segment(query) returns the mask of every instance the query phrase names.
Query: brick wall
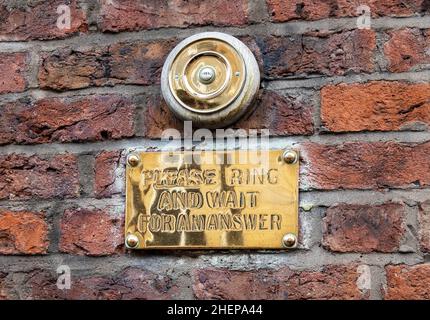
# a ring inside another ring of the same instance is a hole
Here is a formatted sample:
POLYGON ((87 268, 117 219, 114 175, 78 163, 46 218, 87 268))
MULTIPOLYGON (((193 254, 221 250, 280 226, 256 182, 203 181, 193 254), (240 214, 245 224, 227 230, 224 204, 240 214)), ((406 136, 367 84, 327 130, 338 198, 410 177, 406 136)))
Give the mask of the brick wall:
POLYGON ((235 0, 186 1, 176 0, 39 0, 35 1, 0 1, 0 299, 80 298, 85 299, 177 298, 284 299, 430 299, 429 255, 430 240, 430 2, 426 0, 360 0, 370 7, 371 29, 357 29, 357 1, 349 0, 235 0), (168 128, 181 128, 160 97, 159 77, 165 57, 178 41, 190 35, 209 30, 230 33, 245 42, 257 57, 263 76, 261 94, 253 114, 235 124, 235 128, 271 129, 271 147, 278 148, 294 145, 301 149, 300 208, 300 248, 292 252, 222 251, 128 252, 123 246, 124 196, 124 154, 127 147, 146 147, 158 150, 161 131, 168 128), (72 286, 70 290, 58 290, 56 269, 62 264, 71 268, 72 286), (67 4, 72 16, 70 29, 57 28, 57 6, 67 4))

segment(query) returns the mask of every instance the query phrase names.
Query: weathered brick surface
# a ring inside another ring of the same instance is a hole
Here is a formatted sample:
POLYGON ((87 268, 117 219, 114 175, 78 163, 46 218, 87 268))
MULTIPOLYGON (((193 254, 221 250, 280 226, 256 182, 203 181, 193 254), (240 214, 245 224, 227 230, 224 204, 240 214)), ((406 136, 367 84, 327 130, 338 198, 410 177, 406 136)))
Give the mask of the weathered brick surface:
POLYGON ((96 197, 100 198, 113 196, 111 195, 122 192, 121 187, 123 184, 119 185, 119 183, 117 180, 117 173, 119 169, 122 164, 120 163, 121 157, 121 151, 105 151, 100 153, 96 156, 95 169, 94 188, 96 197))
POLYGON ((129 99, 115 95, 105 95, 101 96, 86 96, 74 98, 47 98, 35 101, 28 99, 23 99, 4 105, 0 110, 0 145, 13 143, 20 144, 26 144, 56 142, 96 141, 132 137, 134 133, 134 106, 129 99))
POLYGON ((336 0, 332 1, 318 0, 266 0, 272 20, 278 22, 282 22, 299 19, 304 20, 317 20, 329 18, 352 17, 363 14, 356 9, 361 5, 365 5, 369 6, 372 17, 379 17, 387 16, 398 17, 404 17, 422 14, 428 14, 430 11, 430 6, 426 0, 409 0, 405 1, 399 0, 387 0, 383 1, 377 0, 364 0, 358 2, 354 0, 336 0))
POLYGON ((384 45, 384 53, 388 63, 388 70, 392 72, 404 72, 414 70, 426 65, 430 64, 430 29, 425 29, 405 28, 407 29, 395 30, 388 32, 389 40, 384 45))
POLYGON ((75 197, 79 195, 79 184, 77 160, 76 156, 68 154, 57 155, 50 157, 30 156, 21 154, 0 155, 0 200, 9 199, 15 200, 30 199, 36 199, 40 198, 45 199, 71 197, 75 197))
POLYGON ((39 0, 35 1, 2 1, 0 4, 0 41, 17 41, 37 39, 45 39, 64 38, 82 32, 86 32, 88 28, 87 24, 85 11, 77 5, 78 0, 71 0, 66 2, 61 0, 39 0), (60 16, 57 12, 58 7, 65 4, 69 5, 71 17, 70 29, 62 28, 57 28, 57 21, 60 16))
POLYGON ((26 72, 28 60, 27 53, 0 53, 0 94, 6 93, 17 92, 21 92, 25 90, 27 86, 26 72))
POLYGON ((402 204, 396 203, 387 203, 382 205, 359 205, 341 204, 328 208, 323 223, 323 245, 329 250, 337 252, 396 252, 399 248, 401 239, 404 233, 405 228, 404 223, 405 212, 402 204))
POLYGON ((260 47, 259 46, 257 42, 257 38, 250 34, 251 35, 239 36, 235 37, 237 38, 245 44, 250 50, 253 54, 256 60, 259 67, 260 73, 262 73, 264 69, 264 65, 263 58, 260 47))
POLYGON ((119 43, 106 47, 95 47, 91 49, 60 49, 51 53, 44 53, 39 72, 40 87, 48 89, 63 90, 85 88, 91 86, 109 86, 117 84, 131 84, 146 85, 159 83, 162 67, 166 57, 175 44, 176 40, 159 40, 159 41, 119 43))
POLYGON ((72 287, 68 290, 58 290, 56 283, 58 275, 42 270, 36 270, 30 273, 24 281, 23 285, 26 299, 43 299, 92 300, 112 300, 157 299, 161 300, 174 298, 178 293, 178 288, 174 281, 168 276, 154 273, 144 269, 133 267, 129 267, 111 275, 77 276, 72 274, 72 287))
POLYGON ((321 91, 321 116, 323 126, 329 131, 335 132, 358 131, 387 131, 407 129, 427 129, 430 124, 430 83, 419 83, 415 84, 404 82, 375 81, 363 84, 347 84, 331 85, 324 87, 321 91))
POLYGON ((324 32, 317 32, 305 35, 277 36, 261 37, 257 38, 257 42, 260 48, 263 58, 264 64, 264 76, 268 78, 283 78, 289 76, 296 76, 304 74, 335 75, 343 75, 348 73, 371 72, 375 69, 373 56, 376 45, 375 33, 370 30, 354 30, 336 33, 324 32))
MULTIPOLYGON (((86 49, 79 50, 63 49, 44 54, 39 73, 40 87, 58 90, 77 89, 92 86, 102 86, 120 84, 135 84, 146 85, 159 83, 162 66, 168 53, 179 40, 173 39, 144 42, 131 42, 115 44, 109 47, 96 47, 90 50, 86 49)), ((264 76, 268 78, 280 78, 305 74, 341 75, 352 72, 370 72, 374 70, 373 54, 376 46, 374 32, 367 30, 355 30, 338 33, 317 33, 284 37, 269 36, 254 38, 259 48, 253 51, 260 51, 262 56, 264 76)))
POLYGON ((6 281, 5 279, 8 273, 0 272, 0 300, 5 300, 10 299, 10 295, 8 291, 8 289, 5 283, 6 281))
POLYGON ((41 213, 27 212, 22 212, 0 211, 0 254, 43 254, 47 252, 49 243, 47 235, 48 233, 48 226, 41 213))
POLYGON ((425 252, 430 252, 430 200, 424 202, 419 204, 419 213, 418 217, 419 223, 419 238, 420 242, 421 250, 425 252))
POLYGON ((260 100, 256 101, 256 107, 254 111, 249 117, 241 119, 238 123, 234 124, 233 127, 244 129, 269 129, 271 135, 277 136, 290 135, 311 135, 314 131, 312 115, 313 108, 306 97, 302 97, 284 96, 276 92, 267 90, 263 92, 260 100))
POLYGON ((119 32, 117 31, 151 29, 165 27, 186 27, 194 25, 207 25, 228 26, 243 25, 248 22, 248 1, 244 0, 238 0, 233 2, 228 0, 213 0, 191 1, 178 0, 173 2, 166 0, 125 0, 114 4, 110 1, 103 0, 102 2, 99 27, 102 31, 119 32))
POLYGON ((310 143, 303 144, 301 151, 303 159, 301 173, 301 188, 306 189, 337 190, 335 189, 372 189, 422 187, 429 187, 430 181, 430 142, 418 144, 408 144, 392 142, 377 142, 373 143, 357 142, 352 142, 343 144, 325 145, 310 143))
MULTIPOLYGON (((249 130, 250 129, 269 129, 271 135, 276 136, 303 135, 311 135, 314 131, 314 126, 312 113, 313 107, 308 95, 283 95, 274 91, 266 90, 262 90, 260 96, 254 103, 253 110, 249 115, 242 118, 236 123, 231 125, 232 128, 249 130)), ((144 131, 143 136, 151 138, 160 138, 163 131, 168 128, 173 128, 183 132, 183 124, 175 118, 159 94, 145 96, 142 103, 145 107, 143 123, 137 125, 143 127, 144 131)))
POLYGON ((123 243, 123 239, 122 220, 107 209, 103 210, 80 209, 69 209, 64 212, 61 221, 60 231, 61 235, 59 247, 61 252, 80 255, 99 256, 112 254, 120 250, 123 243))
POLYGON ((142 123, 139 123, 138 126, 143 127, 143 136, 150 138, 160 138, 164 130, 168 128, 176 129, 183 133, 183 122, 176 118, 170 110, 161 95, 161 91, 157 93, 143 96, 141 104, 144 106, 144 110, 142 119, 142 123))
POLYGON ((424 263, 430 250, 430 200, 426 196, 430 186, 430 82, 427 78, 430 64, 430 33, 427 24, 430 7, 429 0, 290 0, 202 0, 56 0, 0 1, 0 274, 0 299, 156 299, 185 298, 212 299, 366 299, 383 298, 430 298, 429 265, 424 263), (260 91, 251 111, 230 127, 236 129, 269 129, 271 136, 270 148, 297 148, 301 154, 300 177, 299 248, 280 254, 253 251, 251 263, 246 252, 188 254, 143 253, 124 249, 125 149, 136 147, 160 150, 162 131, 173 128, 183 134, 183 124, 168 108, 160 93, 160 74, 167 55, 180 40, 206 29, 233 34, 245 43, 255 56, 262 75, 260 91), (72 287, 68 290, 57 289, 57 270, 62 263, 71 267, 72 287), (370 31, 355 26, 358 5, 370 6, 372 21, 370 31), (65 31, 57 27, 58 5, 68 5, 71 10, 71 29, 65 31), (361 260, 372 265, 357 265, 361 260))
POLYGON ((288 268, 279 269, 275 271, 269 270, 241 271, 233 271, 225 269, 201 269, 193 271, 193 288, 195 296, 199 299, 216 299, 249 300, 257 299, 268 300, 281 300, 286 299, 290 300, 305 299, 364 299, 368 297, 368 292, 360 290, 357 286, 357 280, 360 275, 357 271, 357 266, 343 266, 334 265, 327 266, 317 271, 294 271, 288 268))
POLYGON ((430 299, 430 264, 421 264, 423 265, 408 266, 406 265, 386 266, 387 283, 384 298, 388 300, 426 300, 430 299))

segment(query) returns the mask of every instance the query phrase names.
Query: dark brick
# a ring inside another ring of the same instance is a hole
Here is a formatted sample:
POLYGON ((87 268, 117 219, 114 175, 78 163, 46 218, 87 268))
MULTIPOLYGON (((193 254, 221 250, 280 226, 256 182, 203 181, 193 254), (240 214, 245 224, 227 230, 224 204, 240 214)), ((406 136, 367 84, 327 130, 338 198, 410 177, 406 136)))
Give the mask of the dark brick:
POLYGON ((396 188, 425 187, 430 185, 430 142, 418 144, 413 144, 390 142, 376 142, 372 143, 360 142, 352 142, 343 144, 325 145, 311 143, 302 144, 301 152, 303 159, 301 170, 301 189, 308 189, 335 190, 340 189, 373 189, 396 188))
POLYGON ((117 84, 126 84, 147 85, 159 83, 162 67, 166 57, 176 42, 176 40, 162 40, 158 41, 123 43, 114 44, 107 47, 97 47, 90 49, 80 50, 65 48, 67 49, 59 49, 51 53, 44 53, 39 72, 39 80, 41 88, 48 89, 61 90, 78 89, 93 86, 111 86, 117 84))
POLYGON ((305 97, 284 96, 273 91, 264 91, 260 100, 256 101, 256 109, 248 118, 244 118, 232 127, 243 129, 270 129, 270 135, 277 136, 300 135, 310 135, 314 132, 312 115, 313 111, 313 107, 307 102, 305 97))
POLYGON ((430 12, 429 4, 427 0, 362 0, 358 2, 354 0, 333 0, 329 1, 325 0, 266 0, 272 20, 278 22, 282 22, 299 19, 304 20, 317 20, 329 18, 354 17, 363 14, 356 9, 361 5, 365 5, 369 6, 372 17, 382 17, 386 16, 397 17, 406 17, 421 14, 426 14, 430 12))
POLYGON ((264 65, 264 77, 273 79, 282 78, 293 76, 318 74, 319 75, 343 75, 351 73, 373 72, 375 66, 373 57, 376 46, 376 38, 373 30, 356 30, 336 33, 325 32, 317 32, 301 35, 258 37, 257 42, 259 46, 263 57, 264 65))
POLYGON ((73 155, 65 154, 53 156, 49 158, 42 158, 38 156, 29 156, 22 154, 12 154, 0 156, 0 200, 9 199, 14 200, 43 198, 42 199, 73 197, 79 196, 79 184, 77 158, 73 155))
POLYGON ((350 266, 333 265, 327 266, 317 271, 294 271, 288 268, 283 268, 275 271, 271 270, 234 271, 223 269, 201 269, 193 271, 193 288, 195 295, 198 299, 217 299, 240 300, 281 300, 285 299, 289 300, 306 299, 364 299, 368 297, 368 292, 361 292, 356 283, 360 275, 356 266, 350 266))
POLYGON ((323 223, 323 245, 331 251, 340 252, 395 252, 399 249, 401 239, 405 231, 405 227, 404 218, 405 214, 403 205, 398 203, 387 203, 380 205, 361 205, 341 204, 328 208, 323 223))
POLYGON ((144 300, 157 299, 170 299, 175 298, 178 293, 178 288, 172 279, 166 275, 160 275, 141 268, 133 267, 127 267, 119 272, 109 275, 100 275, 78 276, 72 272, 72 281, 70 290, 62 290, 58 289, 56 283, 58 275, 42 270, 35 270, 28 274, 23 283, 24 299, 72 300, 133 300, 140 299, 144 300))
POLYGON ((0 144, 25 144, 59 142, 95 141, 125 138, 133 136, 135 132, 134 127, 134 106, 130 100, 124 97, 115 95, 105 95, 103 96, 86 96, 71 98, 46 98, 33 102, 28 99, 24 99, 4 105, 0 110, 0 144))
POLYGON ((100 198, 113 196, 111 195, 119 193, 123 191, 121 187, 123 185, 118 180, 116 172, 119 170, 121 157, 121 151, 103 151, 96 156, 95 167, 95 177, 94 188, 96 197, 100 198))

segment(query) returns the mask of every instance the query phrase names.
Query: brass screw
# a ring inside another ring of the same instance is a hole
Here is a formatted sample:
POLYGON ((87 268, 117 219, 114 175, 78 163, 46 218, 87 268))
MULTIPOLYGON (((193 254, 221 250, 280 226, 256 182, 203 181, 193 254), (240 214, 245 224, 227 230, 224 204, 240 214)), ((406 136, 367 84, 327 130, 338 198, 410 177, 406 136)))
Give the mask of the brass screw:
POLYGON ((288 234, 287 234, 283 237, 282 241, 285 247, 290 248, 296 247, 295 246, 297 242, 297 238, 294 234, 290 233, 288 234))
POLYGON ((140 158, 135 154, 130 154, 127 159, 127 163, 132 167, 136 167, 139 163, 140 162, 140 158))
POLYGON ((137 247, 139 243, 139 239, 136 235, 132 234, 128 234, 126 238, 126 246, 129 248, 133 248, 137 247))
POLYGON ((293 150, 286 150, 283 154, 283 160, 288 164, 295 164, 298 160, 299 157, 298 156, 297 152, 296 152, 293 150))

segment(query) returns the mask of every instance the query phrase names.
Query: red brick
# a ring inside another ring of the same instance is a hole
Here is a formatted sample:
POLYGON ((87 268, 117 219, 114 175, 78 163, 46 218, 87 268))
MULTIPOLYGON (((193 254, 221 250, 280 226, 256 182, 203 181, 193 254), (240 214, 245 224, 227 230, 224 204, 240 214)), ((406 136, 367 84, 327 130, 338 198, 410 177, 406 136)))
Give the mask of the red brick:
POLYGON ((232 127, 244 129, 270 129, 270 135, 278 136, 289 135, 310 135, 314 132, 312 115, 313 107, 306 102, 304 97, 300 97, 284 96, 273 91, 264 91, 260 100, 256 101, 256 109, 248 118, 244 118, 232 127))
POLYGON ((63 38, 71 36, 81 32, 86 32, 88 29, 85 12, 77 6, 77 0, 73 0, 67 1, 70 8, 71 18, 71 28, 67 30, 57 28, 57 19, 61 16, 57 12, 57 6, 67 4, 62 0, 49 0, 45 1, 36 1, 15 3, 15 2, 8 4, 4 2, 0 4, 0 41, 17 41, 37 39, 48 39, 63 38))
POLYGON ((43 60, 40 67, 39 74, 39 80, 41 88, 47 89, 62 90, 85 88, 91 86, 109 86, 117 84, 128 84, 147 85, 159 83, 162 67, 166 57, 175 44, 176 40, 162 40, 156 41, 125 43, 120 43, 105 47, 97 47, 90 49, 79 50, 67 48, 48 53, 43 54, 43 60))
POLYGON ((159 299, 163 300, 175 298, 180 293, 176 284, 169 276, 159 274, 143 269, 135 267, 128 267, 117 273, 109 275, 103 275, 77 276, 71 268, 71 288, 66 290, 61 290, 57 288, 56 283, 58 275, 49 273, 48 271, 38 270, 33 271, 27 275, 23 285, 24 299, 44 299, 91 300, 110 300, 159 299))
POLYGON ((45 98, 34 102, 27 99, 23 99, 4 105, 0 110, 0 144, 25 144, 57 142, 96 141, 131 137, 135 134, 134 125, 134 106, 130 100, 121 96, 113 95, 106 95, 102 96, 87 96, 71 98, 45 98))
POLYGON ((325 190, 348 189, 374 189, 393 188, 426 187, 430 185, 430 142, 418 144, 411 144, 391 142, 377 142, 373 143, 357 142, 353 142, 335 145, 323 145, 312 143, 306 143, 302 145, 301 152, 303 159, 301 170, 301 189, 318 189, 325 190))
POLYGON ((79 195, 79 184, 77 158, 69 154, 56 155, 49 158, 42 158, 38 156, 29 156, 22 154, 12 154, 0 156, 0 200, 8 199, 15 200, 38 198, 47 199, 54 198, 75 197, 79 195))
POLYGON ((288 268, 279 269, 275 271, 271 270, 234 271, 223 269, 206 269, 194 270, 193 275, 193 288, 195 296, 199 299, 220 299, 243 300, 279 300, 286 299, 290 300, 305 299, 364 299, 368 297, 368 291, 361 292, 356 283, 360 275, 356 266, 328 266, 316 271, 295 271, 288 268))
POLYGON ((16 212, 4 211, 0 213, 0 254, 44 254, 47 252, 49 243, 48 238, 48 227, 41 213, 27 212, 16 212))
POLYGON ((412 84, 404 82, 375 81, 363 84, 348 84, 330 85, 323 88, 321 92, 321 116, 323 126, 329 131, 335 132, 358 131, 390 131, 406 129, 423 129, 423 125, 427 127, 430 125, 430 84, 426 83, 412 84))
POLYGON ((27 86, 26 73, 27 57, 27 53, 12 53, 10 54, 4 53, 0 55, 0 73, 1 77, 0 82, 0 94, 6 93, 17 92, 21 92, 25 90, 27 86))
POLYGON ((365 253, 372 252, 396 252, 399 248, 401 239, 404 233, 404 218, 405 214, 403 205, 398 203, 387 203, 380 205, 361 205, 341 204, 328 208, 323 223, 323 244, 328 250, 339 252, 361 252, 365 253))
MULTIPOLYGON (((92 86, 102 86, 120 84, 134 84, 143 85, 158 84, 163 63, 167 55, 176 43, 176 39, 155 41, 119 43, 109 47, 98 47, 84 50, 60 49, 54 52, 44 54, 39 73, 39 80, 41 88, 58 90, 77 89, 92 86)), ((263 60, 265 76, 269 78, 281 78, 293 75, 310 74, 341 75, 352 72, 370 72, 374 70, 373 52, 375 48, 375 35, 373 31, 365 30, 356 30, 337 33, 315 33, 307 35, 298 35, 286 37, 268 37, 254 38, 260 49, 253 48, 260 60, 260 51, 263 60)))
POLYGON ((389 266, 386 267, 387 284, 384 298, 388 300, 426 300, 430 299, 430 264, 423 264, 421 265, 409 266, 405 265, 389 266))
POLYGON ((119 251, 123 244, 122 221, 112 213, 107 210, 69 209, 65 211, 61 221, 60 231, 61 235, 59 247, 61 252, 63 252, 80 255, 98 256, 109 255, 119 251))
POLYGON ((355 0, 336 0, 332 1, 320 0, 266 0, 273 21, 282 22, 299 19, 306 20, 317 20, 329 18, 352 17, 360 15, 357 11, 359 5, 369 5, 373 17, 381 17, 385 16, 400 17, 412 16, 418 14, 425 14, 430 12, 430 6, 426 0, 386 0, 382 1, 378 0, 362 0, 358 2, 355 0))
POLYGON ((388 34, 390 38, 384 45, 384 53, 388 62, 388 70, 392 72, 404 72, 416 69, 426 64, 430 64, 430 29, 425 30, 415 29, 403 29, 389 32, 388 34))
POLYGON ((245 36, 237 36, 237 38, 245 44, 250 50, 253 54, 256 59, 257 63, 259 67, 260 73, 262 73, 264 69, 264 64, 262 54, 260 48, 257 43, 256 38, 252 37, 252 35, 247 35, 245 36))
MULTIPOLYGON (((271 135, 275 136, 302 135, 311 135, 314 131, 312 114, 313 108, 307 100, 308 96, 284 96, 273 91, 263 91, 261 95, 254 103, 256 108, 250 115, 243 118, 236 123, 230 126, 231 128, 248 130, 251 129, 269 129, 271 135)), ((168 108, 166 104, 159 94, 144 96, 143 104, 145 108, 143 120, 140 126, 144 127, 144 136, 150 138, 160 138, 163 131, 168 128, 173 128, 183 132, 183 123, 174 116, 168 108)))
POLYGON ((425 252, 430 252, 430 200, 424 202, 419 204, 419 214, 418 218, 419 222, 419 238, 420 242, 421 250, 425 252))
POLYGON ((248 1, 244 0, 237 0, 233 2, 228 0, 210 0, 192 1, 178 0, 173 2, 166 0, 137 0, 124 0, 112 4, 105 0, 102 2, 99 27, 103 31, 116 32, 128 30, 133 30, 152 29, 166 27, 185 27, 199 25, 234 26, 247 24, 248 20, 248 1))
POLYGON ((144 106, 144 110, 143 114, 142 123, 137 125, 143 127, 143 136, 153 139, 160 138, 164 130, 170 128, 179 130, 182 134, 183 130, 183 122, 174 116, 161 96, 161 93, 146 95, 143 99, 142 103, 144 106))
POLYGON ((376 40, 375 33, 370 30, 355 30, 336 33, 314 33, 305 35, 275 36, 256 38, 263 56, 264 66, 264 76, 268 78, 281 78, 289 76, 297 76, 303 74, 338 75, 343 75, 349 73, 372 72, 374 69, 374 51, 376 47, 376 40))
POLYGON ((95 177, 94 188, 96 197, 100 198, 113 196, 111 195, 119 193, 123 191, 121 187, 118 182, 117 173, 116 173, 121 165, 120 163, 121 157, 121 151, 103 151, 96 156, 95 167, 95 177))

